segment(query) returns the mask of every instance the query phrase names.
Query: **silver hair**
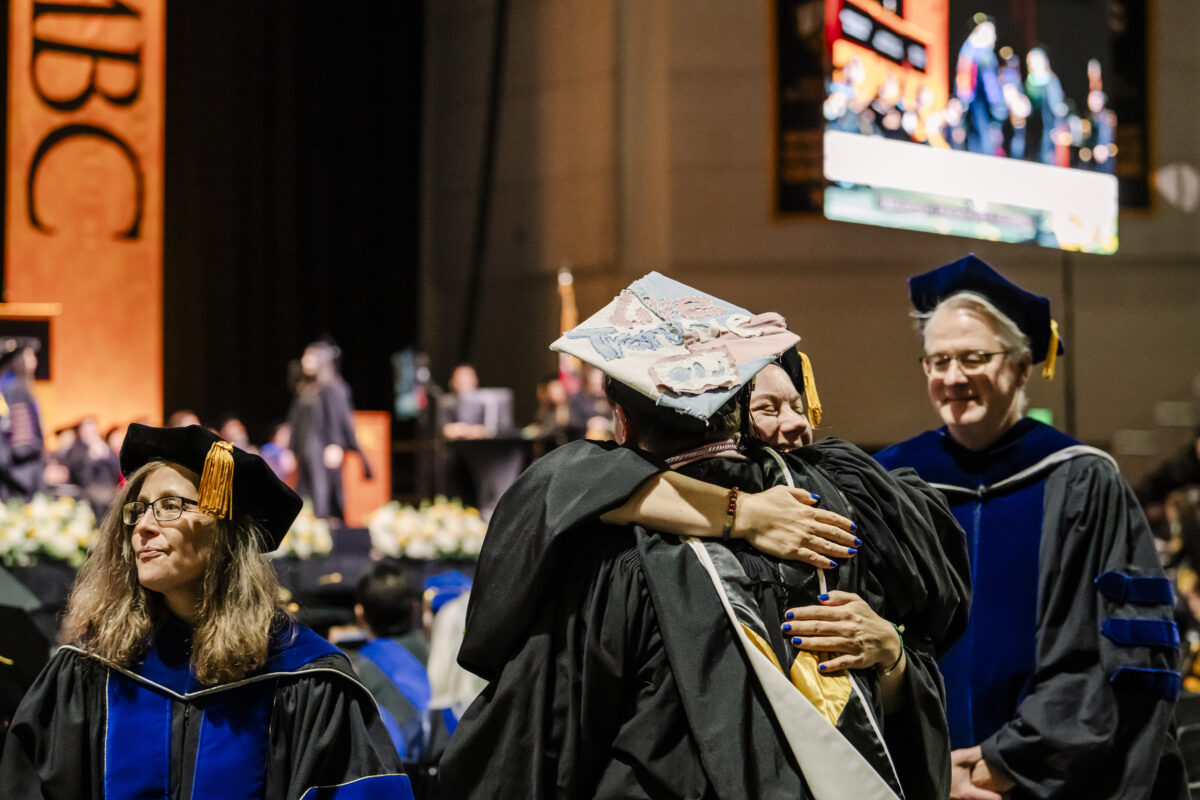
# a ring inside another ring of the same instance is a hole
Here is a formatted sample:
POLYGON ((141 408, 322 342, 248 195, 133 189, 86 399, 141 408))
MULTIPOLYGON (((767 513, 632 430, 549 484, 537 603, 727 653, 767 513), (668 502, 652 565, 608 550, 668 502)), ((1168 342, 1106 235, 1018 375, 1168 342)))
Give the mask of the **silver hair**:
POLYGON ((923 344, 926 329, 930 320, 941 310, 964 310, 975 313, 984 319, 1010 357, 1018 361, 1026 354, 1032 355, 1029 337, 1023 333, 1013 320, 997 308, 992 302, 982 295, 975 292, 961 291, 946 297, 928 312, 912 312, 923 344))
MULTIPOLYGON (((929 312, 912 312, 923 345, 925 338, 925 332, 931 319, 941 310, 964 310, 979 316, 990 328, 1014 365, 1019 365, 1026 356, 1033 357, 1029 337, 1023 333, 1013 320, 1001 311, 989 300, 979 293, 968 291, 961 291, 944 298, 929 312)), ((1025 389, 1022 385, 1017 392, 1016 402, 1019 414, 1023 416, 1027 410, 1028 402, 1025 389)))

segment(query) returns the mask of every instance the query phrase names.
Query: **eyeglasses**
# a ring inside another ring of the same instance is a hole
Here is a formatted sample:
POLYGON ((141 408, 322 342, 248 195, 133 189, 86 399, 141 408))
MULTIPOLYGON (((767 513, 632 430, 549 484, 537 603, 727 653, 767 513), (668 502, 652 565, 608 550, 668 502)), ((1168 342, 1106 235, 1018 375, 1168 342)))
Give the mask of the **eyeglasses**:
POLYGON ((148 507, 152 509, 155 519, 160 522, 167 522, 179 519, 187 506, 199 507, 196 501, 176 496, 164 496, 148 504, 142 501, 133 501, 125 503, 122 507, 122 520, 127 525, 135 525, 142 518, 148 507))
POLYGON ((981 373, 996 356, 1006 355, 1008 351, 1001 350, 996 352, 970 351, 955 354, 943 353, 937 353, 923 356, 919 360, 926 374, 933 375, 942 375, 946 373, 952 362, 957 362, 962 373, 968 375, 981 373))

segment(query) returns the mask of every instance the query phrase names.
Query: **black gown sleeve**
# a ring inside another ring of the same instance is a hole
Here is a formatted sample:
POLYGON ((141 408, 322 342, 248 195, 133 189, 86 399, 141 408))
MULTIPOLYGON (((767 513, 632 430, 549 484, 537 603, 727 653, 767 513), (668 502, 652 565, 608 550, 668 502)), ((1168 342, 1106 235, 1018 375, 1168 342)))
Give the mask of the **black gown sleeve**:
POLYGON ((799 452, 829 475, 850 505, 864 542, 856 558, 863 576, 861 588, 865 599, 886 619, 906 626, 906 643, 924 642, 927 649, 940 656, 963 634, 970 613, 971 577, 965 535, 951 513, 944 497, 908 468, 887 471, 861 449, 840 440, 828 439, 799 452))
MULTIPOLYGON (((336 786, 369 777, 397 775, 403 772, 400 760, 368 692, 348 675, 349 665, 341 654, 317 659, 298 674, 281 680, 277 689, 270 739, 267 800, 288 800, 301 797, 311 787, 336 786), (312 673, 311 668, 324 668, 312 673)), ((358 797, 393 797, 389 788, 373 795, 368 788, 358 797)))
POLYGON ((80 800, 103 797, 103 754, 105 723, 105 668, 73 651, 60 649, 43 670, 22 701, 15 714, 0 757, 0 798, 42 798, 46 800, 80 800))
POLYGON ((883 734, 907 800, 940 800, 949 796, 951 775, 949 758, 950 746, 945 710, 945 694, 944 683, 934 655, 923 644, 906 642, 905 650, 907 662, 901 690, 904 694, 902 708, 884 718, 883 734))
POLYGON ((884 719, 883 734, 907 798, 942 798, 948 796, 950 783, 950 744, 945 709, 945 687, 935 660, 961 636, 969 616, 971 581, 965 537, 942 495, 906 468, 888 472, 858 447, 836 439, 828 439, 797 453, 829 476, 847 503, 864 540, 856 560, 858 592, 881 617, 903 626, 907 664, 901 690, 905 693, 902 708, 884 719))
POLYGON ((1167 624, 1172 618, 1171 604, 1137 604, 1108 598, 1096 587, 1095 578, 1112 570, 1130 576, 1161 578, 1162 573, 1148 526, 1131 490, 1108 460, 1089 456, 1073 460, 1050 476, 1046 488, 1039 591, 1036 666, 1015 716, 982 744, 984 757, 1016 781, 1013 798, 1119 797, 1124 798, 1187 798, 1187 789, 1172 723, 1174 697, 1153 688, 1153 676, 1164 676, 1178 669, 1176 648, 1117 643, 1101 633, 1108 619, 1138 619, 1167 624), (1124 683, 1118 674, 1146 681, 1124 683))
POLYGON ((624 503, 644 481, 661 471, 661 467, 637 451, 625 447, 609 448, 581 439, 553 450, 532 464, 501 498, 491 518, 478 564, 467 617, 465 638, 458 659, 463 667, 490 681, 506 663, 508 655, 524 641, 526 621, 534 619, 551 574, 556 550, 587 522, 624 503))
POLYGON ((344 381, 335 381, 322 391, 320 397, 324 407, 324 415, 328 428, 326 432, 327 442, 339 445, 346 451, 357 453, 362 461, 364 470, 364 476, 369 480, 372 475, 371 465, 367 461, 361 450, 354 427, 354 410, 351 389, 344 381))
POLYGON ((627 528, 583 533, 579 545, 559 556, 552 585, 519 648, 511 654, 509 662, 463 715, 439 766, 440 796, 467 799, 480 798, 620 797, 627 798, 708 797, 708 785, 682 705, 638 553, 627 528))

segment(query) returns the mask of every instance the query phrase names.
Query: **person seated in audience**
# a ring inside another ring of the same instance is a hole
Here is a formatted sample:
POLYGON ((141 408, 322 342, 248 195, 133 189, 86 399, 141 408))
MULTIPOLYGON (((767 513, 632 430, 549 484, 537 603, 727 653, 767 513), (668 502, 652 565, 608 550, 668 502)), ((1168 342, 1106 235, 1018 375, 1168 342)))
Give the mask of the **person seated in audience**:
POLYGON ((568 399, 570 412, 568 429, 572 439, 581 437, 597 441, 607 441, 612 439, 613 411, 604 390, 604 373, 599 369, 589 364, 585 364, 583 385, 580 391, 570 395, 568 399))
POLYGON ((1177 453, 1163 462, 1137 484, 1135 492, 1148 520, 1157 534, 1164 535, 1165 511, 1165 500, 1171 492, 1190 485, 1200 485, 1200 424, 1193 429, 1192 440, 1177 453))
POLYGON ((113 425, 105 431, 104 438, 106 443, 112 452, 119 457, 120 452, 125 436, 126 430, 126 426, 122 425, 113 425))
POLYGON ((286 421, 278 421, 273 425, 270 438, 259 450, 260 455, 264 458, 278 477, 286 481, 295 481, 296 459, 290 448, 291 429, 286 421))
POLYGON ((185 427, 202 424, 197 414, 190 409, 184 408, 172 412, 167 418, 165 426, 169 428, 181 427, 185 427))
POLYGON ((80 496, 91 504, 98 518, 103 516, 116 495, 122 477, 118 458, 100 435, 95 418, 90 416, 81 420, 76 427, 77 438, 65 455, 65 464, 68 469, 70 483, 79 488, 80 496))
POLYGON ((43 474, 44 484, 57 494, 73 494, 75 490, 67 463, 67 455, 71 448, 77 440, 77 422, 55 430, 55 447, 48 454, 43 474))
POLYGON ((217 429, 217 433, 224 439, 232 443, 238 448, 251 453, 258 453, 258 449, 250 443, 249 435, 242 421, 237 416, 228 416, 222 420, 217 429))
POLYGON ((377 563, 359 579, 356 589, 355 617, 366 641, 339 641, 338 645, 349 657, 361 681, 370 691, 379 705, 381 717, 401 758, 409 763, 423 759, 428 737, 427 712, 431 695, 429 678, 425 668, 430 649, 421 624, 421 591, 412 569, 390 560, 377 563))
POLYGON ((538 384, 537 391, 538 405, 533 422, 523 430, 523 435, 528 438, 551 440, 554 446, 561 445, 567 441, 571 413, 568 402, 569 398, 563 381, 556 375, 551 375, 538 384))
POLYGON ((473 580, 459 570, 452 570, 426 578, 424 600, 425 627, 429 636, 428 670, 432 695, 430 703, 430 739, 428 757, 431 762, 439 759, 464 712, 485 687, 487 683, 459 665, 457 660, 463 637, 473 580))

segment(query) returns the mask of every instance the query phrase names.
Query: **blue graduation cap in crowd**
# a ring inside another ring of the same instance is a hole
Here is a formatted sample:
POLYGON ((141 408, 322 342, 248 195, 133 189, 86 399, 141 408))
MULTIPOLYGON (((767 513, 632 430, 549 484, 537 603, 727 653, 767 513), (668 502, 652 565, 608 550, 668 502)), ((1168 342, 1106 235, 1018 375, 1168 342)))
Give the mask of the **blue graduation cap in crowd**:
POLYGON ((1024 334, 1029 337, 1034 363, 1045 362, 1043 377, 1052 380, 1057 356, 1065 352, 1059 335, 1057 322, 1052 319, 1049 299, 1026 291, 1009 281, 993 268, 972 253, 963 258, 928 272, 909 279, 910 295, 914 307, 920 312, 931 312, 941 301, 958 292, 972 292, 983 296, 1013 321, 1024 334))
POLYGON ((424 598, 430 605, 435 615, 444 604, 470 590, 472 583, 471 579, 462 572, 456 570, 430 576, 424 582, 424 598))

